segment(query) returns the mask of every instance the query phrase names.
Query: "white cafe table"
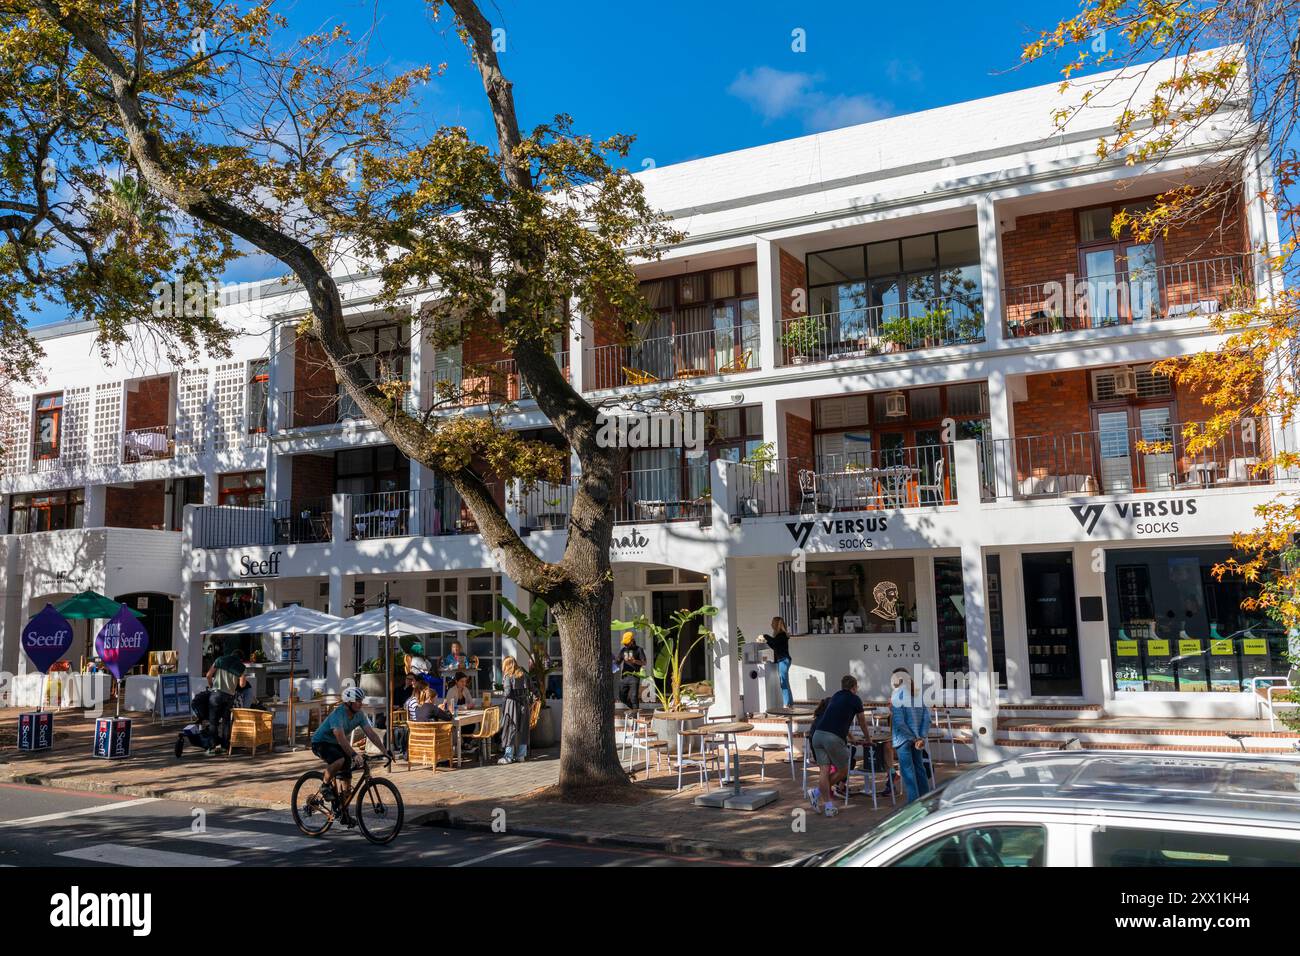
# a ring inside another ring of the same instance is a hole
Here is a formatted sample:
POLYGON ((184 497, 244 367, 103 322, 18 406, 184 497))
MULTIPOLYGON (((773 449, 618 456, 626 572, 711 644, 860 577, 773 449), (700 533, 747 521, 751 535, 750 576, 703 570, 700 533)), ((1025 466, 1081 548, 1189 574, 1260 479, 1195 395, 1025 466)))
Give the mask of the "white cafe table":
POLYGON ((455 752, 456 764, 460 764, 462 756, 462 741, 463 729, 476 727, 481 725, 486 711, 479 710, 461 710, 455 715, 454 722, 455 752))

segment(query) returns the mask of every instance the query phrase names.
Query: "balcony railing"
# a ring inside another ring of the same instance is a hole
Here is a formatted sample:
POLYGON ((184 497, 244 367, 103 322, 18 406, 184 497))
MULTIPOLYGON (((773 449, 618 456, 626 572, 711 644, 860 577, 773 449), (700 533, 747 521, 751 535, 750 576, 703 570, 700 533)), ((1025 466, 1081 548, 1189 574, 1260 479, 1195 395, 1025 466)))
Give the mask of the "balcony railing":
POLYGON ((625 471, 620 477, 619 496, 615 503, 615 523, 656 523, 693 521, 703 525, 711 524, 712 510, 709 464, 705 455, 682 465, 625 471))
POLYGON ((1003 289, 1007 337, 1031 337, 1055 332, 1116 327, 1149 320, 1192 316, 1207 317, 1220 312, 1249 307, 1256 298, 1251 256, 1229 256, 1127 270, 1128 272, 1085 276, 1066 274, 1052 281, 1003 289))
POLYGON ((1272 484, 1287 477, 1259 467, 1279 452, 1295 450, 1290 430, 1274 418, 1250 418, 1235 424, 1231 431, 1206 449, 1193 453, 1188 450, 1189 429, 1199 433, 1204 423, 1153 422, 1135 427, 982 440, 982 495, 985 500, 1009 498, 1033 499, 1162 492, 1192 489, 1272 484))
POLYGON ((784 365, 794 365, 981 342, 985 339, 983 307, 979 294, 964 294, 788 318, 782 319, 780 341, 784 365))
POLYGON ((559 483, 541 482, 523 494, 518 504, 521 526, 533 530, 559 530, 565 528, 572 508, 575 491, 575 483, 559 483))
POLYGON ((128 430, 123 433, 122 463, 134 463, 173 458, 176 452, 175 425, 160 425, 128 430))
POLYGON ((194 547, 208 549, 259 545, 263 546, 330 542, 332 535, 332 498, 320 497, 266 502, 255 506, 223 505, 202 507, 195 510, 194 547))
POLYGON ((360 419, 364 417, 348 398, 340 393, 338 386, 318 386, 284 391, 278 396, 279 406, 279 430, 286 430, 324 425, 332 425, 348 419, 360 419))
POLYGON ((728 488, 731 496, 730 513, 734 516, 791 515, 840 511, 891 510, 956 504, 957 497, 951 445, 914 446, 845 455, 821 456, 814 461, 807 458, 786 458, 760 462, 729 463, 728 488))
POLYGON ((592 389, 604 389, 743 372, 758 367, 757 329, 737 343, 736 329, 709 330, 645 339, 633 345, 606 345, 592 348, 593 376, 592 389))
MULTIPOLYGON (((481 365, 443 367, 425 373, 422 382, 423 407, 426 411, 435 407, 464 407, 492 403, 527 401, 532 398, 518 371, 516 362, 512 357, 481 365)), ((569 352, 561 351, 553 354, 567 381, 569 377, 569 352)))

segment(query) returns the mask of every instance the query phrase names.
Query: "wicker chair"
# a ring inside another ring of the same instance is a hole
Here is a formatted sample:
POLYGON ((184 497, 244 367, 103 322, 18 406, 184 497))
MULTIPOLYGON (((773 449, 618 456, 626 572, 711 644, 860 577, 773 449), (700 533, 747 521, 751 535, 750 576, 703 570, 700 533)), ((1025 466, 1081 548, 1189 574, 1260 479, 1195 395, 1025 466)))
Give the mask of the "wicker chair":
POLYGON ((491 707, 484 711, 483 720, 473 733, 463 734, 462 741, 477 741, 480 748, 480 761, 485 764, 491 755, 491 739, 501 730, 501 707, 491 707))
POLYGON ((254 709, 234 708, 231 712, 231 725, 229 747, 227 751, 228 758, 236 747, 249 747, 255 756, 258 748, 264 744, 269 754, 272 750, 273 712, 254 709))
POLYGON ((624 374, 628 385, 639 386, 654 384, 660 381, 658 377, 651 373, 644 370, 623 366, 622 370, 624 374))
POLYGON ((435 770, 438 763, 443 761, 454 762, 455 751, 453 737, 453 724, 447 720, 436 722, 414 722, 409 724, 409 732, 407 756, 407 770, 411 769, 412 763, 418 763, 422 766, 427 765, 435 770))
POLYGON ((530 730, 535 729, 539 721, 542 708, 542 702, 540 698, 535 698, 530 707, 529 726, 530 730))

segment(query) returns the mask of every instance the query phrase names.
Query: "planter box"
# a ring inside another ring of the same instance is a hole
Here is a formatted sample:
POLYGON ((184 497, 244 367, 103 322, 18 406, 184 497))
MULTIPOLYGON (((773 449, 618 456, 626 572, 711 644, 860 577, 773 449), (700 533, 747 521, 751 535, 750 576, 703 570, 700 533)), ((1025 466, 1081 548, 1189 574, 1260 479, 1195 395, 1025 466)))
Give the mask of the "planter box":
POLYGON ((360 674, 358 678, 358 685, 368 697, 386 697, 385 684, 385 674, 381 673, 368 673, 360 674))
POLYGON ((540 714, 537 726, 533 728, 530 740, 530 748, 554 746, 560 740, 562 724, 562 701, 559 699, 545 700, 540 714))

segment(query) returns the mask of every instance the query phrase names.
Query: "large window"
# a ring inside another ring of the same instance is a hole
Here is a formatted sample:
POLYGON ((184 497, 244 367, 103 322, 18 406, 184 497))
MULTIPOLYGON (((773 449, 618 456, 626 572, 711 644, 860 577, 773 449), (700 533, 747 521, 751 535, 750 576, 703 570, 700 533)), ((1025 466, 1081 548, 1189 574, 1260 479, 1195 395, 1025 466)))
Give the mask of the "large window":
MULTIPOLYGON (((934 558, 934 574, 938 639, 939 665, 941 674, 966 674, 970 671, 965 601, 961 560, 959 556, 944 556, 934 558)), ((996 555, 988 558, 986 581, 986 618, 992 653, 992 666, 997 678, 997 686, 1005 686, 1006 680, 1005 648, 1001 616, 1000 569, 996 555)))
MULTIPOLYGON (((1157 242, 1135 242, 1130 239, 1115 239, 1111 232, 1111 221, 1120 207, 1108 205, 1078 210, 1077 214, 1081 273, 1086 279, 1087 309, 1092 328, 1151 319, 1159 313, 1161 304, 1158 276, 1161 248, 1157 242)), ((1136 213, 1142 207, 1134 207, 1129 210, 1136 213)))
POLYGON ((33 460, 49 460, 59 458, 63 403, 62 393, 38 396, 36 400, 33 441, 33 460))
POLYGON ((896 350, 984 340, 978 228, 974 226, 836 249, 808 255, 806 262, 812 316, 827 316, 821 347, 833 353, 896 350))
POLYGON ((655 315, 646 327, 637 330, 637 344, 632 349, 631 361, 640 369, 661 378, 671 378, 690 370, 715 371, 736 371, 756 367, 759 347, 759 320, 757 290, 757 268, 753 263, 641 283, 642 293, 655 315))
POLYGON ((84 492, 81 488, 38 494, 22 494, 12 496, 9 517, 9 533, 15 534, 79 528, 83 527, 84 507, 84 492))
POLYGON ((265 473, 260 470, 247 472, 224 474, 219 477, 219 504, 226 505, 252 507, 263 505, 265 498, 265 473))
POLYGON ((373 447, 352 449, 336 453, 336 492, 348 494, 363 494, 404 491, 410 488, 409 460, 391 444, 373 447))
POLYGON ((249 363, 248 402, 248 419, 247 426, 249 433, 265 433, 268 427, 267 410, 269 391, 269 362, 265 360, 257 360, 249 363))
POLYGON ((857 561, 834 561, 809 563, 806 573, 810 633, 833 634, 888 633, 910 633, 916 621, 916 593, 913 558, 882 558, 857 561))
POLYGON ((1254 589, 1239 577, 1214 578, 1213 567, 1230 556, 1228 547, 1182 549, 1111 549, 1106 552, 1106 581, 1114 688, 1121 692, 1248 692, 1251 677, 1285 674, 1288 668, 1286 634, 1257 612, 1243 611, 1241 605, 1254 589))

